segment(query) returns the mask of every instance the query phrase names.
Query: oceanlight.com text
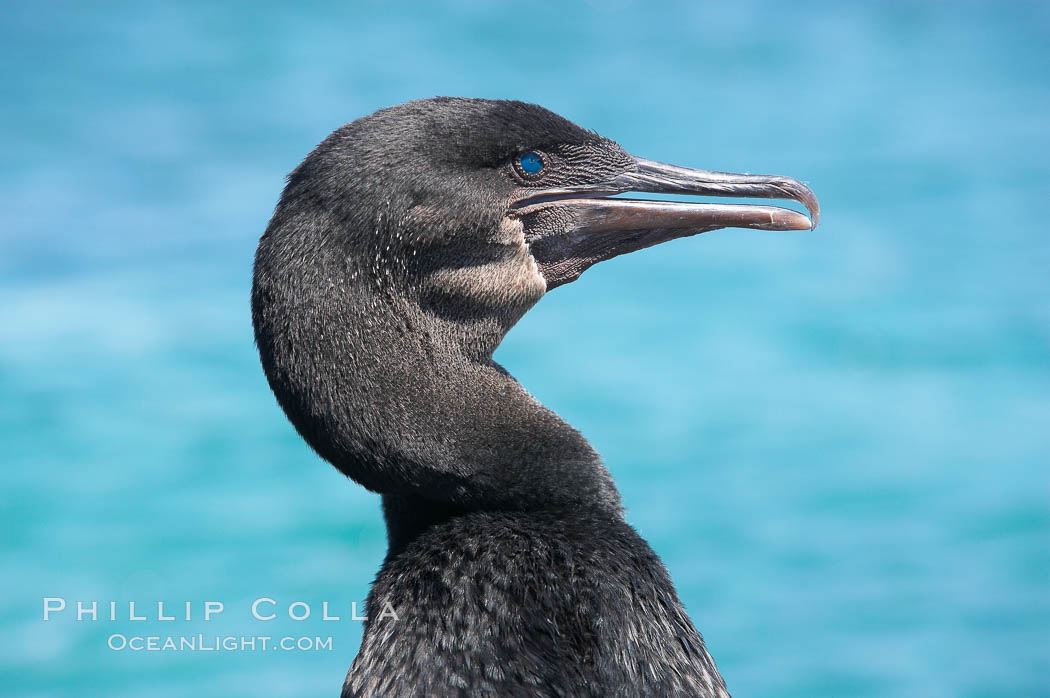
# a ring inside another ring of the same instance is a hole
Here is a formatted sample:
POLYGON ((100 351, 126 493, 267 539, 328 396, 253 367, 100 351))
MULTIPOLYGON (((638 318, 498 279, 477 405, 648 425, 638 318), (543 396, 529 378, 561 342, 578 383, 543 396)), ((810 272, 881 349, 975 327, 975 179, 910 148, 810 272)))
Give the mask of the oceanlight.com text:
POLYGON ((178 635, 152 636, 126 635, 117 633, 109 636, 107 643, 109 648, 114 651, 149 652, 235 652, 280 651, 290 652, 329 651, 333 649, 333 637, 310 637, 238 636, 178 635))

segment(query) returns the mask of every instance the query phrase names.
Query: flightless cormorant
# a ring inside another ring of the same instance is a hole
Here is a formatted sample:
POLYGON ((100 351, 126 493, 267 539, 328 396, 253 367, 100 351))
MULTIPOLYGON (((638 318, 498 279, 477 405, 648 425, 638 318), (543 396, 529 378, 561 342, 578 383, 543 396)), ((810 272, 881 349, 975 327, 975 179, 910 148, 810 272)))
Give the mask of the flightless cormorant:
POLYGON ((662 562, 622 516, 620 496, 607 470, 586 438, 535 399, 491 357, 505 334, 546 291, 574 280, 592 264, 669 240, 728 226, 790 231, 811 228, 819 216, 816 198, 804 184, 786 177, 719 173, 667 165, 633 157, 615 143, 538 106, 512 101, 436 97, 384 109, 335 130, 292 172, 255 256, 252 308, 255 336, 268 382, 292 424, 313 449, 350 478, 381 495, 390 549, 368 597, 369 619, 341 695, 533 695, 540 696, 727 695, 724 681, 682 606, 662 562), (792 199, 805 204, 812 217, 778 207, 609 198, 631 191, 792 199), (398 617, 378 617, 388 603, 398 617))

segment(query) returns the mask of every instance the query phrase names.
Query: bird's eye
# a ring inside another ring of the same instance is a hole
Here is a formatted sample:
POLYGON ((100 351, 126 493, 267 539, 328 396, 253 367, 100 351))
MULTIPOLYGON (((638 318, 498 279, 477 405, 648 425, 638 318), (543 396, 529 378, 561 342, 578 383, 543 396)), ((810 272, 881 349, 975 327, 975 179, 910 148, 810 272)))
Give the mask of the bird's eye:
POLYGON ((531 176, 539 174, 544 169, 544 163, 539 154, 529 151, 519 156, 518 161, 518 165, 521 171, 525 174, 531 176))

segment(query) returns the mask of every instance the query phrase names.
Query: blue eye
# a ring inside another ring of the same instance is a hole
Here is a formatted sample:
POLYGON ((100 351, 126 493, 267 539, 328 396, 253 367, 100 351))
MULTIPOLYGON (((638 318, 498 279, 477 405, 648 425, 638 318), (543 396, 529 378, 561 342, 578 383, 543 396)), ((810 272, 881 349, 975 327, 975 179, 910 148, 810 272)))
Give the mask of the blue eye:
POLYGON ((531 151, 523 154, 519 157, 519 165, 521 169, 525 174, 532 175, 539 173, 543 169, 544 165, 542 158, 536 153, 531 151))

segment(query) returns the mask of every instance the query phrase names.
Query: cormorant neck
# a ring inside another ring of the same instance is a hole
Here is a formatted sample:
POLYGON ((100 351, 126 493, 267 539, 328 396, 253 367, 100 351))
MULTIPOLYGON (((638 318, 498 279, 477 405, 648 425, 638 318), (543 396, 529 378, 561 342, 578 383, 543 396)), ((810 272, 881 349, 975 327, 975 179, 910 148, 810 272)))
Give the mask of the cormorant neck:
POLYGON ((294 245, 272 225, 259 245, 253 289, 253 318, 262 361, 271 386, 293 425, 317 452, 344 473, 371 490, 383 493, 388 523, 396 512, 397 524, 391 528, 391 544, 429 517, 470 510, 596 507, 619 511, 619 496, 605 466, 582 435, 541 404, 490 357, 508 327, 508 320, 495 314, 463 314, 446 298, 426 294, 425 284, 408 285, 384 272, 359 268, 332 244, 294 245), (309 267, 303 267, 302 249, 310 249, 309 267))
POLYGON ((421 533, 433 525, 464 513, 469 510, 444 502, 432 501, 413 494, 383 494, 382 499, 382 508, 387 529, 388 545, 388 557, 395 557, 401 553, 409 543, 421 533))

